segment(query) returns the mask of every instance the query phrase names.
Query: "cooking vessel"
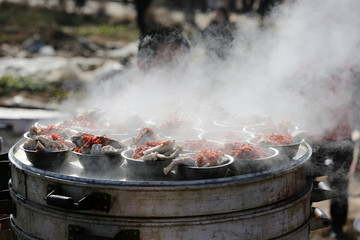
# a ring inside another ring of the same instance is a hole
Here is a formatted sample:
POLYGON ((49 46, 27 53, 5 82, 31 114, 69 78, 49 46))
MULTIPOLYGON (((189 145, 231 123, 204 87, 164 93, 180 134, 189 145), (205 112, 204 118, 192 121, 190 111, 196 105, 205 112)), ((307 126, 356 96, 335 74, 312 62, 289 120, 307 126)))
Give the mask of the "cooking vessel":
MULTIPOLYGON (((62 239, 136 239, 140 240, 155 239, 186 239, 190 240, 205 239, 242 239, 247 240, 276 239, 291 236, 304 236, 295 240, 308 239, 309 230, 312 213, 310 202, 311 187, 303 190, 304 191, 285 200, 271 205, 248 210, 197 216, 195 210, 193 216, 160 218, 156 217, 128 217, 120 216, 116 217, 84 214, 84 212, 64 211, 48 206, 37 204, 25 198, 11 188, 11 195, 16 206, 16 214, 12 218, 13 227, 17 235, 25 236, 29 239, 48 239, 55 240, 62 239)), ((220 201, 220 205, 226 204, 220 201)))
POLYGON ((28 161, 25 154, 19 147, 25 140, 21 140, 10 149, 9 156, 11 166, 12 188, 28 200, 37 204, 54 207, 58 209, 68 209, 67 202, 61 199, 71 199, 76 203, 82 199, 86 199, 99 192, 110 196, 110 205, 108 211, 100 211, 95 208, 84 210, 84 213, 103 216, 140 217, 172 217, 199 216, 204 215, 235 212, 270 205, 289 198, 304 191, 312 183, 312 176, 308 175, 307 163, 310 158, 312 149, 305 141, 301 146, 295 158, 280 168, 261 172, 241 175, 233 175, 221 178, 196 180, 176 181, 170 177, 166 179, 155 179, 145 180, 141 178, 136 178, 126 171, 126 163, 111 175, 102 174, 96 176, 82 170, 76 158, 67 161, 60 167, 49 170, 35 167, 28 161), (58 204, 45 200, 54 199, 53 195, 47 196, 56 188, 58 204))

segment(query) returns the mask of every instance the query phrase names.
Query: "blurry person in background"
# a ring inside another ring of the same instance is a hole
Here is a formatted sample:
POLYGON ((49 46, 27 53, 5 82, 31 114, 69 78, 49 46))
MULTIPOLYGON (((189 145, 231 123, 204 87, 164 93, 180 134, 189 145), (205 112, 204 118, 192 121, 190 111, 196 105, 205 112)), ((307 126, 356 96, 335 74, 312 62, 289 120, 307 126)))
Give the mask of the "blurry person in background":
POLYGON ((133 2, 137 13, 136 18, 137 24, 141 33, 141 34, 145 34, 148 29, 148 27, 146 23, 146 14, 148 9, 152 3, 152 0, 134 0, 133 2))
POLYGON ((190 42, 179 29, 166 27, 162 27, 151 31, 140 37, 138 45, 137 62, 137 68, 133 67, 114 69, 102 74, 89 87, 90 94, 87 95, 92 99, 88 102, 94 103, 94 99, 96 99, 96 107, 109 106, 118 106, 118 97, 127 91, 127 87, 144 81, 144 75, 149 76, 153 74, 167 75, 171 71, 181 71, 188 65, 190 58, 190 42), (112 96, 110 99, 103 96, 112 96))
POLYGON ((190 57, 190 42, 179 29, 167 27, 163 27, 151 31, 140 37, 138 45, 137 62, 137 68, 118 63, 111 68, 97 75, 94 83, 89 86, 92 90, 99 91, 117 87, 117 88, 121 89, 127 84, 135 81, 134 76, 138 76, 138 72, 147 73, 152 70, 159 69, 163 70, 168 69, 172 70, 181 69, 188 64, 190 57), (94 89, 92 86, 98 86, 94 89))
POLYGON ((167 68, 171 69, 178 68, 185 65, 189 62, 190 56, 190 43, 183 33, 179 29, 175 28, 166 27, 162 27, 162 28, 151 31, 140 37, 138 47, 137 62, 138 66, 141 70, 145 71, 156 68, 160 68, 162 69, 167 68))
POLYGON ((268 15, 269 15, 272 9, 275 5, 280 4, 284 1, 282 0, 260 0, 259 6, 256 12, 260 15, 260 27, 263 27, 264 25, 264 18, 268 15))
POLYGON ((211 58, 215 57, 221 60, 225 60, 228 55, 233 43, 234 37, 235 25, 229 21, 229 13, 225 7, 219 7, 216 11, 214 17, 208 26, 203 30, 202 35, 205 43, 206 51, 207 55, 211 58))
POLYGON ((209 12, 216 10, 216 9, 218 6, 219 5, 218 0, 206 0, 207 10, 209 12))
POLYGON ((255 0, 242 0, 242 11, 245 13, 251 12, 252 11, 255 0))
POLYGON ((348 196, 349 174, 350 167, 353 157, 354 144, 351 139, 351 135, 352 131, 358 128, 360 123, 360 100, 358 96, 360 89, 359 76, 355 75, 353 69, 349 70, 344 70, 332 77, 328 83, 326 88, 319 91, 326 91, 330 99, 336 96, 336 104, 330 104, 326 107, 322 107, 322 114, 328 118, 328 122, 334 123, 322 135, 314 137, 307 137, 313 148, 313 155, 331 159, 334 163, 333 171, 328 174, 328 182, 334 194, 330 204, 331 226, 331 236, 336 239, 341 239, 343 236, 343 226, 346 224, 348 212, 348 196))
MULTIPOLYGON (((137 57, 137 67, 144 72, 148 71, 151 69, 157 68, 178 67, 187 63, 190 55, 190 43, 179 29, 167 27, 164 27, 150 31, 139 38, 137 57)), ((132 70, 130 64, 119 64, 115 67, 99 75, 96 81, 98 83, 121 76, 125 72, 132 70)))

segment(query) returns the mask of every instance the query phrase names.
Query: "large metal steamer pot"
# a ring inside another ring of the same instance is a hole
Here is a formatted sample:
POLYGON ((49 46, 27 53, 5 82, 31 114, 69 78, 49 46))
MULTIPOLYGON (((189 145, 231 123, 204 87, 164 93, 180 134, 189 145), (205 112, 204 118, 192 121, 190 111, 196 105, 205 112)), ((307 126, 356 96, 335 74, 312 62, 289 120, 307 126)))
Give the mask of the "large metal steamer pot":
MULTIPOLYGON (((70 212, 66 212, 58 210, 26 200, 12 192, 12 196, 16 205, 16 215, 13 219, 13 227, 18 236, 29 239, 67 239, 75 235, 80 235, 85 239, 96 236, 109 239, 190 239, 207 239, 271 239, 293 234, 300 229, 304 229, 297 234, 305 235, 309 233, 309 222, 311 214, 310 201, 310 188, 302 195, 294 196, 285 201, 269 206, 249 210, 212 215, 188 217, 168 218, 149 218, 109 217, 70 212), (120 238, 127 233, 135 238, 120 238)), ((307 239, 307 237, 295 239, 307 239)))
POLYGON ((61 167, 55 171, 51 171, 35 168, 26 159, 26 155, 18 148, 24 141, 20 140, 10 151, 11 173, 10 192, 16 207, 12 220, 14 231, 22 239, 69 239, 71 234, 87 234, 95 236, 103 236, 109 239, 139 239, 240 239, 269 239, 273 238, 286 239, 308 239, 309 228, 311 217, 311 200, 312 177, 307 174, 307 163, 311 155, 311 147, 305 142, 301 147, 302 151, 287 165, 265 172, 214 179, 187 181, 164 180, 138 181, 123 177, 120 166, 119 174, 105 179, 80 174, 79 172, 68 172, 68 168, 61 167), (126 234, 132 234, 134 238, 120 237, 126 234))
POLYGON ((32 167, 31 164, 26 163, 26 155, 19 149, 20 141, 9 151, 9 157, 12 164, 11 172, 12 190, 28 200, 43 205, 54 204, 60 208, 69 208, 68 204, 71 198, 76 203, 82 198, 90 196, 95 193, 105 196, 109 196, 109 208, 102 211, 92 209, 85 211, 90 214, 109 216, 138 217, 181 217, 234 212, 269 205, 281 201, 297 194, 301 193, 311 185, 311 179, 307 177, 306 163, 311 155, 311 148, 308 144, 304 145, 307 150, 301 157, 292 163, 282 168, 257 174, 250 174, 214 179, 186 181, 140 181, 124 180, 120 174, 111 179, 102 179, 83 176, 79 177, 72 174, 52 172, 32 167), (54 195, 59 197, 47 196, 55 190, 54 195))

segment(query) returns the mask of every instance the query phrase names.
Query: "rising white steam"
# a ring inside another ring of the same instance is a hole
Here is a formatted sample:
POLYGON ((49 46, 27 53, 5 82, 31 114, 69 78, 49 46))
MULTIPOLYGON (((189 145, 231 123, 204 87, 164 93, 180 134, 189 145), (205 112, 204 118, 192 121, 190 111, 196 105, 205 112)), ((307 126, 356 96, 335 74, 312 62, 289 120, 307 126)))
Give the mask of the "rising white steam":
POLYGON ((153 119, 164 117, 173 112, 185 112, 200 115, 216 103, 230 112, 246 116, 251 114, 268 115, 275 120, 289 119, 305 129, 319 133, 333 126, 337 115, 328 115, 333 109, 346 107, 349 94, 340 89, 350 85, 346 81, 351 78, 349 68, 359 66, 360 32, 360 0, 311 0, 300 0, 286 3, 276 7, 266 21, 265 28, 258 28, 257 24, 249 24, 249 20, 238 22, 238 29, 235 35, 234 45, 226 60, 207 59, 201 42, 194 43, 191 60, 178 68, 154 70, 146 73, 134 70, 116 76, 94 87, 88 99, 88 107, 98 106, 109 110, 112 117, 121 119, 125 108, 147 118, 153 119), (334 78, 340 78, 334 82, 334 78))

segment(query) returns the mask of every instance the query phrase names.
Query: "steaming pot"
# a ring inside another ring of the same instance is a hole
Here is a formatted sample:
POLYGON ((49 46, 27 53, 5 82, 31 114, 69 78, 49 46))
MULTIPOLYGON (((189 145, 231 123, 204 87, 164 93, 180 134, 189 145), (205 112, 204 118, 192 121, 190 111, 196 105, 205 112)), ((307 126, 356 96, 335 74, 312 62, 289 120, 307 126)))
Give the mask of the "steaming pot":
POLYGON ((11 180, 9 184, 10 193, 14 206, 11 222, 17 239, 192 239, 238 239, 240 235, 242 239, 308 239, 309 231, 329 225, 329 220, 320 209, 311 208, 311 202, 327 199, 318 184, 313 184, 313 176, 308 171, 311 161, 309 161, 312 151, 310 145, 304 142, 295 158, 287 164, 271 170, 252 174, 240 175, 214 179, 196 180, 157 179, 149 180, 136 179, 125 174, 126 164, 119 168, 117 174, 105 176, 93 176, 79 170, 76 158, 70 160, 67 165, 51 169, 41 169, 33 167, 27 160, 25 154, 19 147, 25 140, 21 140, 8 152, 11 165, 11 180))

